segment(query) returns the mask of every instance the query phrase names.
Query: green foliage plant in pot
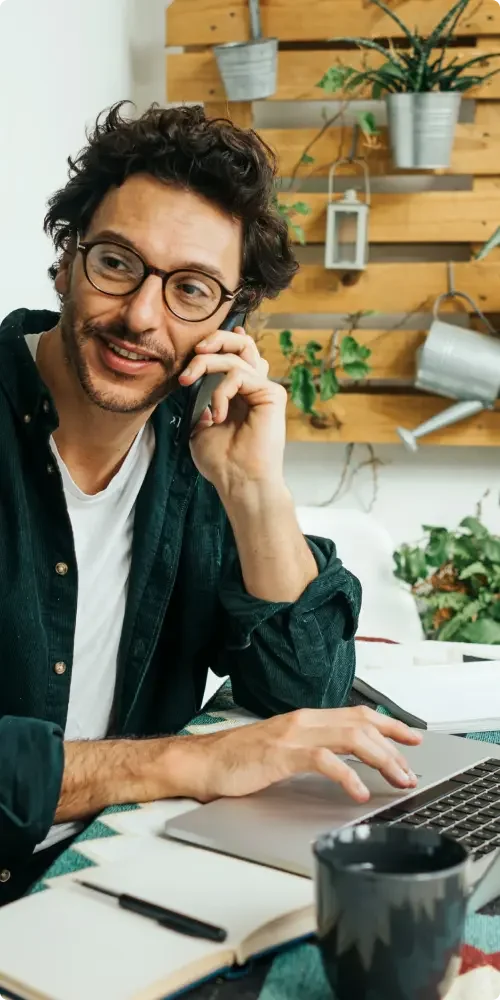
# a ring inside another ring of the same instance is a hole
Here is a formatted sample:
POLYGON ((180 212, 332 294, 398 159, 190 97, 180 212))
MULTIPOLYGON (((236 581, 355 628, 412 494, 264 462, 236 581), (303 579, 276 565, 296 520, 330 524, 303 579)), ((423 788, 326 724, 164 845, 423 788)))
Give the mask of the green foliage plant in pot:
POLYGON ((405 47, 385 46, 377 41, 363 37, 337 39, 358 45, 363 50, 377 53, 385 59, 381 65, 358 70, 348 66, 332 66, 317 85, 330 92, 349 91, 371 83, 373 100, 385 96, 393 162, 397 168, 430 169, 449 167, 462 95, 500 72, 500 68, 480 73, 482 67, 488 67, 490 59, 498 57, 500 53, 490 53, 464 59, 452 54, 457 50, 449 46, 462 16, 472 0, 457 0, 427 37, 422 37, 417 29, 410 30, 397 13, 381 0, 370 0, 395 22, 405 42, 405 47))
POLYGON ((435 526, 422 526, 426 535, 424 541, 418 546, 403 545, 394 552, 395 576, 409 585, 416 600, 426 638, 443 641, 457 641, 492 644, 500 644, 500 537, 490 533, 478 517, 465 517, 456 530, 435 526))
POLYGON ((340 392, 339 369, 346 376, 354 381, 366 379, 371 370, 367 362, 371 354, 370 349, 361 344, 351 335, 362 315, 368 315, 368 312, 360 312, 348 317, 348 328, 337 346, 338 333, 334 333, 329 347, 325 350, 321 344, 311 339, 304 346, 296 345, 291 330, 283 330, 279 336, 280 349, 287 361, 286 379, 288 384, 290 399, 299 410, 308 415, 313 426, 319 429, 338 423, 336 418, 318 410, 318 404, 332 399, 340 392))

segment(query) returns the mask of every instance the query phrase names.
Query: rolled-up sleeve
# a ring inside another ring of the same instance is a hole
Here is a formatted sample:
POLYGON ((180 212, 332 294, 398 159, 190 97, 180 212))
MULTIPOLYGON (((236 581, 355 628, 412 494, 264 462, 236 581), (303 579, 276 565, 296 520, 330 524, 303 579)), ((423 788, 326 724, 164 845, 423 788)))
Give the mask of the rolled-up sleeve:
POLYGON ((0 718, 0 853, 2 858, 22 857, 31 854, 36 844, 43 841, 53 821, 59 798, 64 766, 63 732, 59 727, 46 721, 30 718, 6 716, 0 718))
POLYGON ((221 676, 230 675, 235 702, 262 716, 282 713, 299 707, 339 707, 346 703, 353 681, 355 665, 354 639, 361 603, 361 587, 358 579, 345 568, 337 556, 334 543, 328 539, 307 536, 307 541, 318 565, 318 574, 295 603, 275 603, 259 600, 246 593, 236 552, 230 554, 220 593, 224 624, 214 669, 221 676))

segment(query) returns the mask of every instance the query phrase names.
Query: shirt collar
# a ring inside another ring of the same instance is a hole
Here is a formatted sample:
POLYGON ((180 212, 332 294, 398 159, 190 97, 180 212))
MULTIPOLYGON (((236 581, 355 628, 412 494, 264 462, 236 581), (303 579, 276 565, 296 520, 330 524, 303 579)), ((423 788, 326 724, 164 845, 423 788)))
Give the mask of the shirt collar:
POLYGON ((19 420, 29 428, 39 425, 40 418, 43 414, 44 424, 50 425, 50 431, 54 430, 58 424, 57 414, 50 392, 42 379, 24 338, 28 334, 39 333, 52 329, 59 321, 59 313, 47 310, 36 311, 25 309, 18 309, 7 316, 0 326, 0 384, 5 391, 19 420))

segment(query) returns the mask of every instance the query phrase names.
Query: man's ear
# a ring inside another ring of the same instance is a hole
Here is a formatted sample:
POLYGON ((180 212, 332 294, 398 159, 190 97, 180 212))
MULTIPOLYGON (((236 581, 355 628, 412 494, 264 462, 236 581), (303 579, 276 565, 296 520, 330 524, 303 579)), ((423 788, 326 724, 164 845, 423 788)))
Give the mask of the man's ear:
POLYGON ((58 294, 63 297, 68 293, 70 288, 72 267, 76 256, 77 240, 72 238, 68 243, 59 262, 57 274, 55 280, 55 288, 58 294))

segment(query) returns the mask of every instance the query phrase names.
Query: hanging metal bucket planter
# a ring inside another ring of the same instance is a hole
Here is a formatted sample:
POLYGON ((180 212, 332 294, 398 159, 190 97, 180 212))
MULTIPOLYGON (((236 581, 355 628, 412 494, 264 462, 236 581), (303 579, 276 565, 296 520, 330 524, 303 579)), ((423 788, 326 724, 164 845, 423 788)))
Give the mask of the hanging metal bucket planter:
POLYGON ((397 168, 432 169, 450 167, 454 137, 461 103, 461 94, 453 91, 447 92, 436 91, 425 93, 400 93, 387 95, 386 101, 391 150, 393 163, 397 168))
POLYGON ((262 38, 259 0, 249 0, 250 25, 252 38, 250 42, 221 44, 214 47, 214 52, 228 101, 249 101, 263 99, 271 96, 276 92, 278 38, 262 38))

